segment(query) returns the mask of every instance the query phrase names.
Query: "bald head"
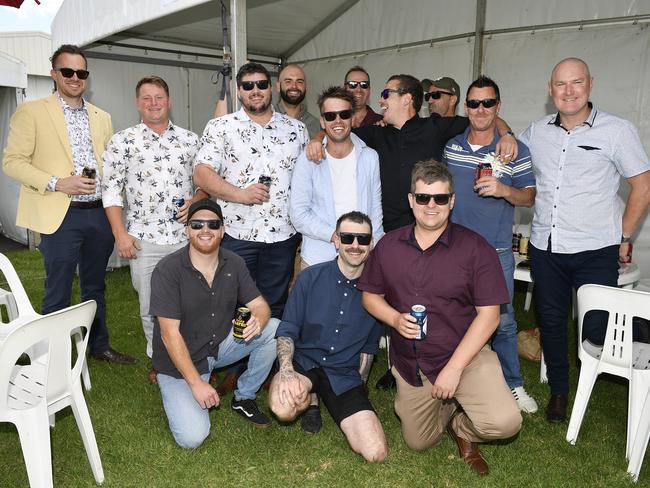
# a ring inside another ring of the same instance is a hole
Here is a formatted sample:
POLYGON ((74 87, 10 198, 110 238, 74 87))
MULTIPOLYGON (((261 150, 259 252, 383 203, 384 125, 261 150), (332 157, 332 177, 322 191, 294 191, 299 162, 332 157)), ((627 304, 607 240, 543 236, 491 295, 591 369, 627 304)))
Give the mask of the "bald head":
POLYGON ((549 93, 560 116, 560 121, 564 127, 568 129, 584 122, 588 117, 591 111, 589 104, 589 99, 593 83, 587 64, 579 58, 566 58, 558 63, 553 69, 549 86, 549 93))
POLYGON ((583 69, 587 78, 591 78, 591 77, 588 65, 582 59, 573 57, 569 57, 564 59, 556 64, 551 74, 551 81, 552 81, 558 70, 567 66, 571 67, 575 69, 583 69))
POLYGON ((306 79, 305 74, 302 68, 295 64, 289 64, 280 71, 278 78, 278 85, 281 99, 286 103, 292 106, 299 106, 304 99, 306 94, 306 79))

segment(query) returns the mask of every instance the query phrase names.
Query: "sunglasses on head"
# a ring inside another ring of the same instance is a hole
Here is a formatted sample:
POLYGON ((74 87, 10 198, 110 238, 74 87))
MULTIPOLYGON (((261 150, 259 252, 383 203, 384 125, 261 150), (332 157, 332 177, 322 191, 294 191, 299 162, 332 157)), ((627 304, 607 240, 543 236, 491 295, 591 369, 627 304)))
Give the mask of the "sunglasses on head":
POLYGON ((209 220, 202 220, 194 219, 188 221, 188 224, 192 230, 199 230, 203 228, 206 223, 209 229, 213 230, 217 230, 221 228, 222 221, 217 219, 209 220))
POLYGON ((386 88, 381 91, 380 96, 384 99, 388 99, 391 93, 397 93, 401 95, 405 93, 403 89, 400 88, 396 89, 386 88))
POLYGON ((347 244, 345 245, 353 244, 355 237, 359 245, 365 246, 370 244, 372 237, 372 235, 368 233, 359 233, 339 232, 338 235, 342 244, 347 244))
POLYGON ((416 193, 414 194, 415 202, 419 205, 428 205, 432 198, 436 205, 440 205, 442 206, 448 204, 453 193, 434 194, 416 193))
POLYGON ((350 109, 339 111, 332 111, 324 112, 321 114, 327 122, 331 122, 335 121, 338 115, 342 120, 346 120, 350 119, 353 113, 354 112, 350 109))
POLYGON ((74 70, 70 68, 55 68, 54 70, 61 73, 64 78, 72 78, 76 73, 78 80, 83 80, 87 79, 89 75, 89 71, 85 70, 74 70))
POLYGON ((467 107, 471 109, 477 109, 482 104, 486 108, 491 108, 497 105, 498 101, 496 98, 492 98, 488 99, 480 100, 475 99, 467 100, 466 103, 467 107))
POLYGON ((265 90, 269 88, 270 84, 270 80, 264 79, 266 80, 244 81, 240 82, 239 86, 245 91, 249 91, 253 90, 254 86, 256 86, 261 90, 265 90))
POLYGON ((425 101, 430 101, 428 100, 433 99, 435 100, 440 99, 442 94, 453 96, 454 94, 449 92, 443 91, 432 91, 434 92, 429 92, 424 94, 424 97, 425 101))
POLYGON ((358 86, 363 89, 367 89, 371 86, 369 81, 346 81, 345 84, 348 88, 353 89, 357 88, 357 86, 358 86))

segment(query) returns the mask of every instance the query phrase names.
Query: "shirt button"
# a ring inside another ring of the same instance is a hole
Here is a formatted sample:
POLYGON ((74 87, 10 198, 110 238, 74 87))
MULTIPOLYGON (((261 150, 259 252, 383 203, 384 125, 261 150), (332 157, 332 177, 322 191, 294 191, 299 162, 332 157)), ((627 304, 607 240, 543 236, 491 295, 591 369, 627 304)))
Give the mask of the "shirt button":
POLYGON ((340 313, 341 316, 344 312, 342 310, 338 313, 340 313))
POLYGON ((324 357, 321 359, 324 361, 326 361, 326 358, 324 357))
POLYGON ((557 185, 556 190, 559 189, 559 185, 558 187, 557 185))
POLYGON ((337 333, 340 331, 337 329, 334 331, 337 333))
POLYGON ((210 294, 213 296, 216 294, 213 292, 210 294))
POLYGON ((346 293, 344 293, 344 296, 346 297, 349 295, 346 293))
POLYGON ((333 345, 331 348, 330 346, 330 350, 334 350, 334 349, 333 345))
POLYGON ((337 283, 340 284, 341 282, 341 280, 338 280, 337 283))
POLYGON ((213 317, 216 315, 213 313, 210 315, 213 317))

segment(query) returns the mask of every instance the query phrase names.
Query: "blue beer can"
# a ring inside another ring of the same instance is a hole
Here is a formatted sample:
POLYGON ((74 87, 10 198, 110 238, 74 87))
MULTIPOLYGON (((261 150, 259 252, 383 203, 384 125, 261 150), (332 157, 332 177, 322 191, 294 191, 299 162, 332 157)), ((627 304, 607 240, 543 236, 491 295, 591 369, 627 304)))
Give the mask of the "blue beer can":
MULTIPOLYGON (((185 204, 185 201, 183 197, 176 197, 172 198, 172 204, 177 208, 179 208, 185 204)), ((177 217, 177 213, 175 209, 173 212, 173 218, 176 219, 177 217)))
POLYGON ((416 322, 420 328, 420 330, 414 340, 422 340, 426 338, 427 328, 427 317, 426 306, 417 304, 412 306, 410 314, 415 318, 416 318, 416 322))

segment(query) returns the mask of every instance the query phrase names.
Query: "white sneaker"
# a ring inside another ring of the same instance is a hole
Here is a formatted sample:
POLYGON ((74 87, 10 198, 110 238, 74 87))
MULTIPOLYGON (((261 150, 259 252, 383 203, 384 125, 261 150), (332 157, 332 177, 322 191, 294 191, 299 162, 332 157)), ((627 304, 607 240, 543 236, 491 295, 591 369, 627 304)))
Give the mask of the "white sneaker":
POLYGON ((538 411, 538 406, 536 402, 526 391, 523 386, 512 388, 510 390, 514 397, 517 403, 520 410, 527 413, 534 413, 538 411))

